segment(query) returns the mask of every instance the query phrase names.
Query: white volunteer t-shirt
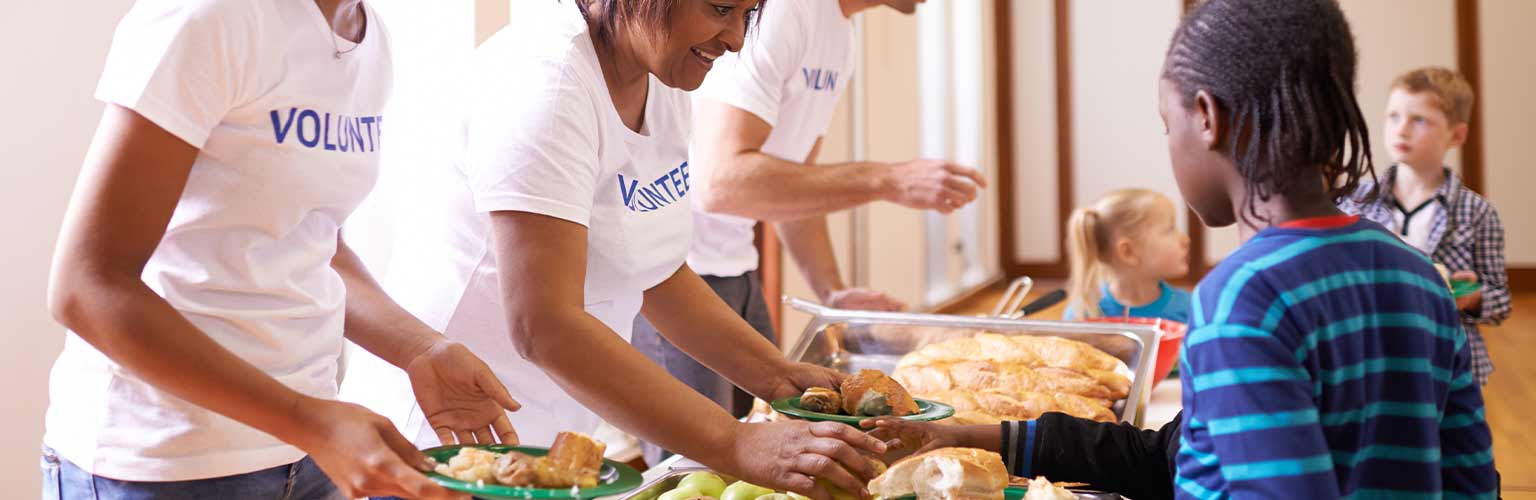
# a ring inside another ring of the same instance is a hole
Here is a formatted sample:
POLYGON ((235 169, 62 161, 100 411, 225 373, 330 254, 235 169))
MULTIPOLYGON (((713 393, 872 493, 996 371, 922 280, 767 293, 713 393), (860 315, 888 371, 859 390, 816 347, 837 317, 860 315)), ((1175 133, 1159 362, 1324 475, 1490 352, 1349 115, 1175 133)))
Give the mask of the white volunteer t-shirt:
MULTIPOLYGON (((837 104, 852 74, 853 25, 835 0, 776 0, 765 3, 759 24, 751 31, 740 55, 732 52, 720 57, 694 98, 721 102, 752 113, 774 127, 760 151, 793 162, 804 162, 820 136, 825 133, 837 104)), ((709 214, 695 207, 695 236, 688 259, 689 266, 702 275, 737 276, 758 268, 758 254, 754 245, 753 220, 725 214, 709 214)), ((708 189, 708 177, 714 169, 731 167, 695 164, 695 174, 700 189, 708 189)))
MULTIPOLYGON (((549 445, 558 431, 594 431, 600 420, 561 389, 536 366, 520 357, 512 344, 503 308, 488 211, 518 211, 544 214, 588 227, 587 267, 584 286, 586 310, 627 340, 645 292, 683 267, 690 238, 691 214, 688 203, 691 170, 686 160, 690 105, 686 93, 650 79, 643 134, 625 127, 610 98, 586 25, 572 1, 530 3, 476 51, 464 120, 464 144, 443 147, 445 155, 463 152, 459 162, 444 162, 411 184, 411 195, 396 202, 410 212, 400 221, 385 287, 406 309, 482 357, 524 407, 510 417, 524 443, 549 445)), ((412 396, 404 375, 375 358, 359 355, 351 363, 342 399, 361 403, 392 419, 406 436, 422 447, 439 441, 412 396)), ((604 359, 592 359, 590 369, 603 370, 604 359)), ((557 343, 559 332, 545 332, 557 343)))
MULTIPOLYGON (((119 23, 96 96, 106 102, 130 108, 200 150, 163 238, 142 272, 142 280, 210 338, 291 388, 309 396, 332 399, 336 396, 337 358, 343 346, 344 283, 330 266, 340 225, 373 187, 377 174, 382 112, 393 80, 387 33, 370 8, 365 37, 358 48, 336 60, 329 26, 313 0, 140 0, 119 23)), ((132 481, 179 481, 246 473, 298 461, 305 453, 266 434, 154 388, 70 333, 52 371, 45 443, 73 463, 97 475, 132 481)))

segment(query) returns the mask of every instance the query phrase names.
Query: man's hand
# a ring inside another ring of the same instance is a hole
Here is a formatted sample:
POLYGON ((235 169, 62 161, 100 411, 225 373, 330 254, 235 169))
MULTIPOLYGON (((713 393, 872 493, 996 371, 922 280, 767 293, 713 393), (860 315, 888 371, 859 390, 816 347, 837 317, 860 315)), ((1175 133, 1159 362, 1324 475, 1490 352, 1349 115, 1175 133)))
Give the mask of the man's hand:
POLYGON ((849 375, 825 367, 804 363, 793 363, 787 362, 776 372, 782 374, 772 387, 767 390, 767 394, 753 394, 769 401, 800 395, 806 390, 813 387, 819 387, 837 389, 849 375))
POLYGON ((890 167, 886 181, 888 188, 885 200, 915 209, 932 210, 947 214, 974 200, 977 196, 979 188, 986 187, 986 182, 979 172, 974 169, 957 165, 941 160, 915 160, 890 167))
POLYGON ((518 437, 505 412, 518 410, 521 406, 512 397, 487 365, 462 345, 451 341, 443 340, 433 344, 412 359, 406 368, 415 395, 426 418, 443 444, 518 444, 518 437))
POLYGON ((848 288, 833 291, 824 299, 824 303, 828 306, 839 309, 881 311, 902 311, 907 309, 906 304, 883 293, 865 288, 848 288))

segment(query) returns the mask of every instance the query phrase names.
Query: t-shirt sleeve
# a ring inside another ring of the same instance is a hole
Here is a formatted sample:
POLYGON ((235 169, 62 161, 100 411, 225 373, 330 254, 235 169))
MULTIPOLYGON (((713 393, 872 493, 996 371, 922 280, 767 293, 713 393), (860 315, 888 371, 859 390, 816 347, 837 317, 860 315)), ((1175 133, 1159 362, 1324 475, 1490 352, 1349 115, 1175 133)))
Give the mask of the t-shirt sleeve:
POLYGON ((699 92, 699 97, 724 103, 752 113, 772 126, 777 126, 780 105, 786 83, 795 73, 806 53, 807 36, 801 12, 795 2, 786 0, 768 3, 758 21, 749 33, 741 51, 736 57, 719 61, 720 65, 709 74, 699 92))
POLYGON ((479 69, 467 112, 466 137, 463 165, 477 212, 517 211, 541 214, 584 225, 588 224, 599 175, 599 142, 600 124, 590 91, 581 84, 575 69, 555 61, 540 62, 532 66, 499 64, 488 60, 479 69))
POLYGON ((174 0, 140 0, 118 24, 96 93, 97 99, 131 109, 190 145, 202 148, 211 132, 236 105, 245 100, 245 91, 253 85, 246 81, 256 60, 259 41, 255 24, 260 16, 246 8, 252 3, 223 0, 178 1, 174 0))

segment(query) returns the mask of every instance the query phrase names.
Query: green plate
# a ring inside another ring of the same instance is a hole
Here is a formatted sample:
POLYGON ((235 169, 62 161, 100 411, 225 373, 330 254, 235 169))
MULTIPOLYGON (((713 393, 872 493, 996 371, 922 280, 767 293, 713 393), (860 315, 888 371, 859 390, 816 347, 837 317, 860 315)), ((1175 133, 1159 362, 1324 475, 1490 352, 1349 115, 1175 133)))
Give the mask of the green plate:
MULTIPOLYGON (((855 426, 862 421, 874 417, 852 416, 817 412, 806 410, 800 407, 800 396, 794 396, 774 401, 771 406, 776 412, 798 419, 813 421, 828 421, 839 422, 855 426)), ((922 421, 933 421, 945 419, 953 415, 955 411, 952 406, 936 401, 914 398, 919 410, 916 414, 900 417, 905 420, 922 421)))
MULTIPOLYGON (((1023 486, 1009 486, 1004 489, 1004 500, 1022 500, 1027 493, 1027 487, 1023 486)), ((914 500, 917 498, 915 494, 911 494, 882 500, 914 500)))
MULTIPOLYGON (((567 488, 555 489, 505 486, 488 484, 483 485, 462 481, 434 472, 426 473, 430 479, 448 489, 469 493, 478 498, 490 500, 555 499, 583 499, 619 495, 630 491, 641 485, 642 478, 640 473, 628 465, 605 459, 599 474, 599 485, 589 488, 567 488)), ((498 453, 513 451, 535 456, 545 456, 548 452, 548 448, 500 445, 451 445, 427 449, 422 452, 437 461, 445 464, 463 448, 468 447, 479 448, 498 453)))
POLYGON ((1454 298, 1459 298, 1477 291, 1481 288, 1478 282, 1466 280, 1450 280, 1451 291, 1454 298))

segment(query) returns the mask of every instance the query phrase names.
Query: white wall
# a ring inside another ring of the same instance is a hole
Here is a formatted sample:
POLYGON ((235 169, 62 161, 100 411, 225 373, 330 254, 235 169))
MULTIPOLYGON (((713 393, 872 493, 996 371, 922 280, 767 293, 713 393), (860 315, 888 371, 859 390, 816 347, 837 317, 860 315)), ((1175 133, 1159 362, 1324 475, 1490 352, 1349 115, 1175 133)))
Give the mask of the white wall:
POLYGON ((1536 31, 1531 30, 1530 21, 1536 18, 1536 1, 1484 1, 1480 4, 1482 65, 1482 88, 1475 105, 1481 107, 1483 113, 1485 193, 1497 207, 1506 231, 1506 255, 1509 265, 1536 266, 1536 198, 1529 194, 1536 185, 1536 170, 1531 167, 1533 159, 1531 145, 1536 129, 1531 118, 1536 115, 1536 92, 1531 84, 1536 80, 1536 59, 1530 51, 1536 46, 1536 31))
MULTIPOLYGON (((1058 246, 1064 236, 1057 225, 1069 215, 1056 210, 1060 196, 1069 196, 1072 206, 1083 206, 1118 188, 1140 187, 1158 190, 1182 205, 1170 168, 1157 107, 1157 83, 1166 46, 1183 10, 1179 0, 1076 0, 1069 2, 1072 101, 1060 104, 1055 98, 1055 12, 1051 1, 1013 3, 1014 144, 1015 254, 1011 257, 1019 262, 1050 262, 1065 258, 1058 246), (1057 152, 1056 106, 1071 105, 1072 121, 1073 190, 1069 193, 1057 193, 1057 152)), ((1183 211, 1179 215, 1181 227, 1185 224, 1183 211)))
MULTIPOLYGON (((1173 0, 1076 0, 1071 2, 1072 98, 1073 113, 1074 207, 1090 204, 1112 190, 1129 187, 1152 189, 1164 193, 1177 204, 1182 204, 1171 170, 1162 123, 1158 113, 1158 82, 1167 45, 1182 13, 1181 1, 1173 0)), ((1180 210, 1179 217, 1182 225, 1185 212, 1180 210)))
POLYGON ((0 380, 5 380, 5 411, 0 413, 0 484, 6 484, 7 498, 37 498, 40 494, 40 478, 37 466, 47 397, 47 372, 62 345, 63 329, 50 318, 45 307, 46 280, 53 247, 68 197, 103 106, 91 98, 116 22, 132 3, 127 0, 99 0, 88 4, 42 0, 9 0, 0 5, 0 64, 7 76, 0 77, 0 106, 9 118, 0 122, 0 150, 5 153, 4 168, 0 170, 0 213, 8 214, 6 222, 0 225, 0 273, 7 283, 0 290, 0 329, 6 332, 6 347, 0 350, 0 380))
POLYGON ((1012 49, 1013 137, 1003 139, 1013 141, 1013 185, 996 188, 1013 190, 1014 209, 1013 228, 1015 244, 1014 255, 1005 257, 1018 262, 1053 262, 1062 257, 1059 244, 1061 238, 1056 221, 1066 215, 1058 213, 1056 101, 1054 5, 1048 1, 1014 2, 1011 6, 1012 49))

